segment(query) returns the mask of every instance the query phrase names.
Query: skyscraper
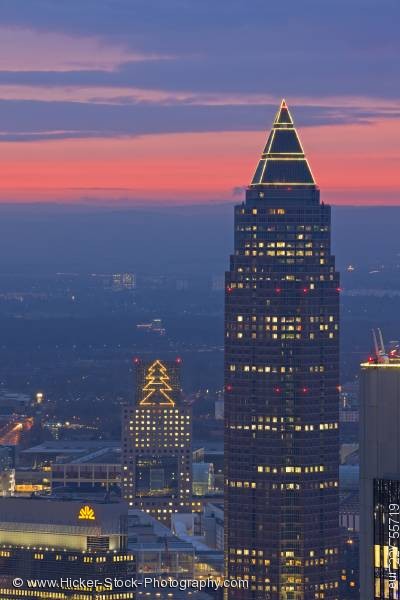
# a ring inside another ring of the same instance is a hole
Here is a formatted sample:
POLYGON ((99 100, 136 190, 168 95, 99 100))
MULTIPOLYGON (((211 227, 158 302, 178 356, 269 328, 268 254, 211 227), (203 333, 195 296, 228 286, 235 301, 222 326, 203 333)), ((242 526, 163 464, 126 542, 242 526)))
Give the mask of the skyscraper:
POLYGON ((234 250, 226 276, 225 343, 225 456, 226 564, 228 577, 249 579, 249 591, 231 589, 228 600, 336 600, 338 596, 338 559, 339 537, 338 515, 339 297, 339 279, 330 247, 330 207, 320 201, 319 191, 305 155, 287 105, 283 100, 244 202, 235 208, 234 250))
POLYGON ((384 356, 361 365, 360 397, 360 590, 362 599, 378 600, 399 598, 400 565, 398 560, 400 528, 400 385, 400 358, 396 356, 384 356))
POLYGON ((192 483, 191 411, 189 406, 183 402, 180 383, 180 360, 143 362, 135 358, 136 372, 136 392, 135 405, 125 407, 123 418, 122 451, 123 460, 122 483, 124 497, 131 507, 142 509, 159 520, 169 523, 172 513, 191 511, 192 483))

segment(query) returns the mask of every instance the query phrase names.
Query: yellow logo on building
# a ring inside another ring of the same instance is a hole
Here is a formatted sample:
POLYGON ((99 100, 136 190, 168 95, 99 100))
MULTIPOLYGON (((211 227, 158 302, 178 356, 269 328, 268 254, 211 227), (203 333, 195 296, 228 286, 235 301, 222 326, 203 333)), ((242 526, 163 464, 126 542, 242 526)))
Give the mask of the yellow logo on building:
POLYGON ((79 520, 95 520, 95 513, 93 508, 87 505, 85 505, 80 509, 78 517, 79 520))

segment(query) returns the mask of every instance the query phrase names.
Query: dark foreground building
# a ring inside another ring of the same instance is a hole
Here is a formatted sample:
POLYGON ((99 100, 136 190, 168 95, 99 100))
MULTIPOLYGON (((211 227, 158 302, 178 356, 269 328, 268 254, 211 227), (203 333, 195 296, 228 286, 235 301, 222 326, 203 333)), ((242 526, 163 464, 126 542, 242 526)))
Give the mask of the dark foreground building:
POLYGON ((226 564, 228 577, 249 579, 249 591, 230 591, 228 600, 335 600, 339 597, 338 436, 339 332, 339 279, 330 247, 330 207, 323 204, 286 104, 282 102, 252 182, 247 190, 245 202, 235 208, 235 246, 226 277, 225 407, 226 499, 226 564))
POLYGON ((400 407, 400 359, 398 355, 384 355, 361 365, 360 390, 360 560, 360 589, 361 599, 382 600, 397 600, 400 596, 400 563, 398 559, 400 552, 400 407))
POLYGON ((127 550, 127 506, 123 503, 102 502, 89 504, 73 501, 63 501, 50 499, 6 498, 0 500, 0 600, 25 599, 72 600, 132 600, 135 595, 130 583, 135 577, 136 570, 133 554, 127 550))

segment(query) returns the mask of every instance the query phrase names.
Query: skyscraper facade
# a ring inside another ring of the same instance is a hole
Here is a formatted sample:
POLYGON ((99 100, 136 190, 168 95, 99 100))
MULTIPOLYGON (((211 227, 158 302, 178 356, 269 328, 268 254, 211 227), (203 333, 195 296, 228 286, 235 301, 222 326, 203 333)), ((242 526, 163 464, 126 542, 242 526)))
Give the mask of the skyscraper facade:
POLYGON ((225 309, 225 450, 226 569, 228 577, 249 579, 249 590, 230 590, 228 600, 334 600, 338 599, 339 557, 338 494, 339 320, 339 280, 330 246, 330 207, 323 203, 287 106, 283 100, 244 202, 235 208, 234 250, 226 276, 225 309))
POLYGON ((191 411, 189 406, 183 402, 180 381, 180 359, 173 361, 156 360, 149 362, 143 362, 139 359, 135 359, 136 373, 136 389, 135 404, 125 407, 123 415, 122 454, 122 485, 124 498, 131 507, 141 509, 161 521, 169 523, 172 513, 191 511, 192 479, 191 411))
POLYGON ((361 364, 360 393, 360 588, 361 598, 374 600, 395 599, 400 598, 400 564, 398 559, 400 543, 400 427, 400 358, 395 355, 361 364))

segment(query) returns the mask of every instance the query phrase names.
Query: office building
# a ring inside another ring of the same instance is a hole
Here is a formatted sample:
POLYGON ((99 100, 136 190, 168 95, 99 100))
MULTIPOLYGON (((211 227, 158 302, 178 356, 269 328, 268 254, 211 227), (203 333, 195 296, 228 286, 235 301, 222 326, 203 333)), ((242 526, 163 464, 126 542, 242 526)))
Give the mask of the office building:
POLYGON ((125 503, 87 503, 49 499, 2 498, 0 504, 0 600, 8 600, 24 598, 63 600, 68 598, 75 600, 95 599, 100 600, 126 600, 135 598, 132 590, 125 586, 125 580, 135 578, 135 565, 133 555, 127 548, 127 507, 125 503), (40 589, 33 589, 29 585, 29 580, 53 580, 59 583, 55 586, 45 585, 40 589), (107 585, 107 578, 124 580, 123 586, 107 585), (75 580, 98 580, 103 584, 83 585, 75 580), (24 582, 18 588, 13 584, 13 578, 19 578, 24 582))
POLYGON ((16 461, 16 457, 15 446, 0 446, 0 471, 10 469, 14 469, 16 461))
POLYGON ((12 496, 15 492, 15 469, 5 469, 0 471, 0 496, 12 496))
POLYGON ((224 507, 222 503, 212 502, 205 505, 202 517, 202 524, 204 532, 205 542, 210 547, 223 551, 224 549, 224 507))
POLYGON ((120 447, 110 447, 106 446, 96 451, 84 453, 75 458, 69 456, 64 459, 60 458, 51 465, 51 486, 53 491, 59 488, 67 488, 72 491, 83 493, 87 492, 92 493, 97 491, 105 493, 111 491, 119 491, 121 482, 121 451, 120 447))
POLYGON ((331 224, 330 207, 323 203, 287 106, 283 100, 244 202, 235 208, 234 250, 226 277, 225 304, 225 546, 227 574, 230 578, 247 579, 249 590, 229 590, 229 600, 337 600, 339 595, 339 497, 338 484, 339 450, 338 427, 339 392, 339 279, 331 249, 331 224))
POLYGON ((192 486, 194 496, 206 496, 215 493, 215 488, 214 467, 212 463, 200 462, 194 462, 192 470, 193 475, 193 479, 192 486))
POLYGON ((394 599, 399 597, 399 571, 398 552, 399 544, 398 535, 400 518, 400 358, 382 354, 361 365, 360 398, 360 579, 361 599, 371 598, 371 600, 394 599))
MULTIPOLYGON (((170 577, 177 580, 189 580, 194 578, 194 549, 192 545, 179 539, 171 533, 171 530, 149 514, 132 508, 129 512, 129 525, 128 546, 135 558, 137 567, 137 577, 141 582, 147 577, 158 579, 170 577)), ((198 595, 191 590, 179 590, 170 588, 155 588, 148 587, 137 590, 137 598, 152 596, 161 599, 184 600, 192 598, 198 600, 198 595)))
POLYGON ((114 291, 130 291, 136 288, 136 278, 135 274, 127 272, 123 273, 114 273, 112 276, 112 287, 114 291))
POLYGON ((122 488, 124 497, 131 507, 140 509, 160 520, 169 523, 173 512, 186 512, 191 510, 192 484, 191 413, 189 406, 183 401, 180 380, 180 359, 173 361, 155 360, 147 363, 135 358, 136 374, 136 390, 135 401, 133 405, 125 407, 123 417, 122 450, 122 488))
POLYGON ((224 487, 224 454, 223 445, 218 442, 211 442, 205 441, 204 446, 196 449, 193 453, 193 459, 194 463, 208 463, 212 465, 213 479, 213 491, 209 490, 208 494, 219 495, 223 495, 224 487))
POLYGON ((340 553, 341 557, 340 596, 341 600, 360 600, 359 589, 359 535, 352 534, 345 530, 341 530, 341 548, 340 553))
POLYGON ((54 463, 61 462, 75 462, 80 461, 84 462, 95 456, 99 457, 106 455, 110 452, 119 452, 121 444, 118 442, 99 440, 82 441, 74 440, 53 440, 46 441, 38 445, 32 446, 20 452, 19 457, 19 463, 23 466, 27 466, 35 468, 50 466, 54 463))

